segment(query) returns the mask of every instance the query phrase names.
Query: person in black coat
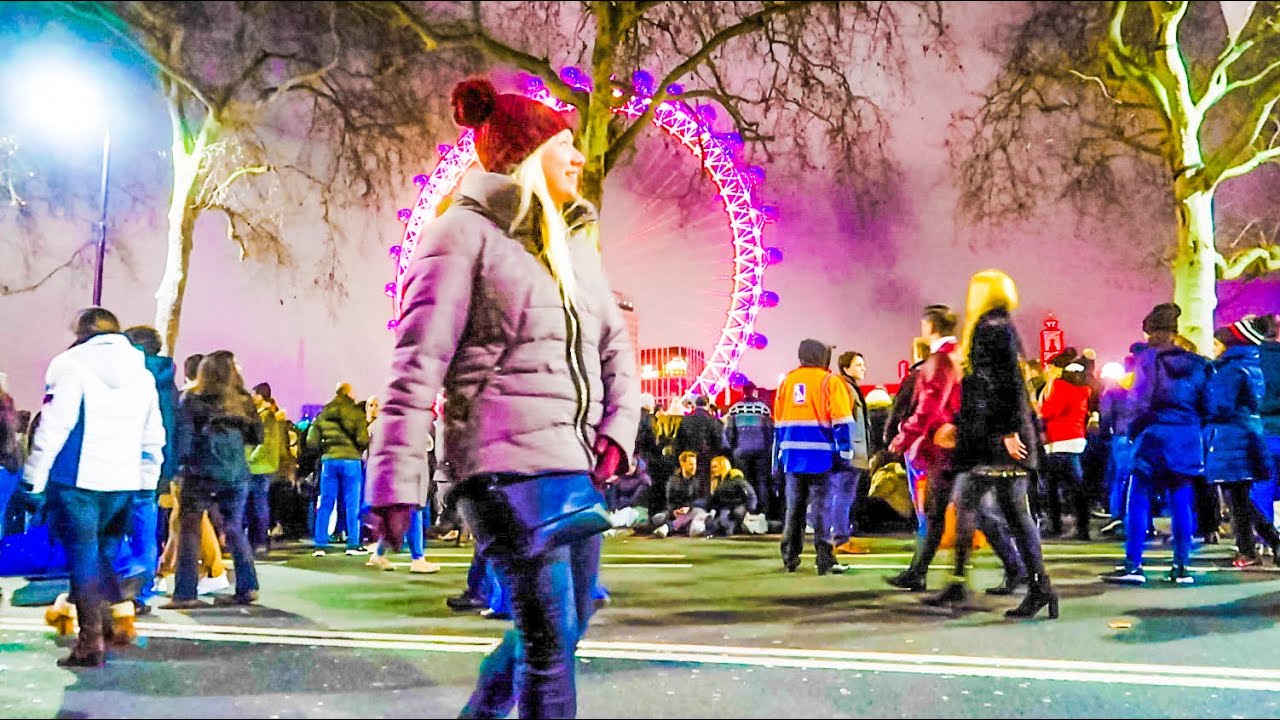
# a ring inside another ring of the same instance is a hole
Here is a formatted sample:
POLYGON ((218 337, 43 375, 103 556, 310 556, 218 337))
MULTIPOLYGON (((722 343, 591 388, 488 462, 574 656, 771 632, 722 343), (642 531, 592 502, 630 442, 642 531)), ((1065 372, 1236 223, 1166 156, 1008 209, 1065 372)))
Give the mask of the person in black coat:
POLYGON ((700 486, 699 494, 704 497, 709 496, 710 463, 712 458, 721 453, 724 430, 721 422, 709 412, 710 399, 703 395, 695 397, 693 412, 683 418, 677 430, 674 445, 674 452, 678 456, 686 452, 694 452, 698 458, 697 474, 700 486))
POLYGON ((244 514, 248 491, 249 471, 245 449, 262 443, 263 427, 251 397, 245 388, 232 353, 224 350, 210 354, 201 361, 195 386, 183 394, 179 410, 176 451, 183 480, 180 489, 180 537, 176 585, 172 600, 164 609, 190 609, 203 606, 197 599, 197 559, 200 548, 201 519, 205 511, 215 508, 223 517, 227 543, 234 561, 236 586, 234 595, 221 604, 248 605, 257 599, 258 585, 251 546, 244 528, 244 514))
POLYGON ((1027 494, 1030 470, 1039 466, 1039 436, 1035 429, 1030 401, 1020 368, 1022 346, 1010 314, 1018 305, 1017 293, 1011 277, 992 269, 978 273, 971 279, 967 304, 967 369, 961 385, 961 406, 956 420, 957 438, 952 467, 956 473, 954 496, 957 512, 954 571, 951 582, 943 592, 925 600, 928 605, 957 607, 964 604, 968 597, 967 572, 979 505, 985 493, 994 492, 997 503, 1009 524, 1018 549, 1030 577, 1027 595, 1021 605, 1004 613, 1008 617, 1030 618, 1048 605, 1050 618, 1058 618, 1058 599, 1045 568, 1037 525, 1030 513, 1027 494))

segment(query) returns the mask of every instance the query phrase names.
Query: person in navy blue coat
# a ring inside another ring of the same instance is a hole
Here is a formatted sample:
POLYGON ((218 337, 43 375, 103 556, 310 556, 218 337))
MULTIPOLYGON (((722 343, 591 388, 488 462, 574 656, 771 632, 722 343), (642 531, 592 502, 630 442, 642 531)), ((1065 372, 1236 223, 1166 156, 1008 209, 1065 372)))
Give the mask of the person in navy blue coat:
POLYGON ((1166 490, 1172 518, 1174 560, 1168 581, 1180 584, 1194 583, 1188 569, 1193 523, 1194 482, 1203 479, 1205 473, 1203 428, 1208 409, 1208 389, 1211 370, 1208 360, 1175 344, 1180 309, 1171 302, 1155 307, 1142 323, 1150 346, 1136 358, 1134 384, 1131 399, 1133 415, 1129 430, 1134 456, 1125 524, 1126 538, 1126 566, 1101 576, 1105 582, 1140 585, 1146 582, 1142 561, 1152 493, 1157 490, 1166 490))
POLYGON ((1273 551, 1280 548, 1280 533, 1254 506, 1250 498, 1250 487, 1255 482, 1265 482, 1271 478, 1273 470, 1266 444, 1260 412, 1265 387, 1260 358, 1260 347, 1253 342, 1256 333, 1246 320, 1215 331, 1215 343, 1220 349, 1209 386, 1209 421, 1205 429, 1206 455, 1206 478, 1209 483, 1223 485, 1232 506, 1232 520, 1237 542, 1237 554, 1232 564, 1237 567, 1246 567, 1260 563, 1255 542, 1254 527, 1273 551))

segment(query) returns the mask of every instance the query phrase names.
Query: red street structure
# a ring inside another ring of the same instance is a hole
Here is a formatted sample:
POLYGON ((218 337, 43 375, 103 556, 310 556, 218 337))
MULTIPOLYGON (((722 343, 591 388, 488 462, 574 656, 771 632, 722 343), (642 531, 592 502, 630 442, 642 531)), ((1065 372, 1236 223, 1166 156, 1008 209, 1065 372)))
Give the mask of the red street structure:
POLYGON ((1065 334, 1059 327, 1059 323, 1051 311, 1043 322, 1043 327, 1040 333, 1040 354, 1042 362, 1047 362, 1062 351, 1066 347, 1065 334))

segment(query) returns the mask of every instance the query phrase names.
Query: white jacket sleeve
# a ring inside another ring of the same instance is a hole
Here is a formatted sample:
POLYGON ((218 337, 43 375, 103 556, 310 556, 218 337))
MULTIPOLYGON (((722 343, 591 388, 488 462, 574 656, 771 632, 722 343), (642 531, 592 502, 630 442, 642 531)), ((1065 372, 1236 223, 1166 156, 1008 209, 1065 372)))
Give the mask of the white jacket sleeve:
POLYGON ((149 400, 149 406, 143 430, 142 442, 141 482, 143 490, 153 490, 157 488, 164 457, 163 451, 166 444, 166 432, 159 406, 157 393, 152 389, 149 400))
POLYGON ((84 390, 81 376, 77 369, 68 362, 56 360, 50 365, 46 374, 45 398, 41 411, 39 424, 33 439, 31 452, 24 469, 24 482, 31 486, 32 492, 39 493, 44 491, 54 462, 80 418, 84 390))

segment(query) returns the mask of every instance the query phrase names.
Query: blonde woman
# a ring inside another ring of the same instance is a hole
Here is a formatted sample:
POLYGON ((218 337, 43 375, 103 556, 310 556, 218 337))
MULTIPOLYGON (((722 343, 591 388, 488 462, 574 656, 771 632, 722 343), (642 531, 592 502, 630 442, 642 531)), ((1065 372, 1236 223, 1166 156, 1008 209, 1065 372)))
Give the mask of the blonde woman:
POLYGON ((498 94, 488 80, 469 80, 455 88, 452 98, 457 123, 474 130, 476 152, 485 172, 465 176, 454 204, 425 230, 409 264, 391 374, 370 449, 368 501, 381 520, 384 539, 397 548, 413 512, 427 498, 420 458, 433 422, 432 404, 442 389, 446 399, 442 417, 446 467, 458 486, 452 491, 474 535, 479 555, 494 565, 511 591, 515 629, 481 665, 481 677, 463 717, 505 717, 517 702, 521 718, 575 717, 574 652, 592 611, 591 592, 599 566, 600 534, 610 527, 598 486, 628 464, 639 423, 639 388, 627 328, 604 273, 595 236, 596 211, 577 194, 584 163, 565 115, 520 95, 498 94))
POLYGON ((956 416, 957 440, 952 466, 956 474, 954 496, 957 512, 954 572, 945 591, 926 600, 926 604, 955 607, 963 605, 968 597, 967 567, 980 501, 989 492, 993 493, 1002 514, 1011 526, 1012 535, 1030 576, 1028 594, 1020 606, 1005 613, 1009 617, 1028 618, 1048 605, 1050 618, 1058 618, 1058 597, 1053 590, 1044 565, 1037 525, 1031 516, 1027 494, 1030 471, 1037 467, 1039 457, 1038 436, 1031 414, 1030 399, 1021 373, 1022 345, 1010 314, 1018 307, 1018 293, 1011 278, 996 269, 974 274, 968 290, 964 339, 966 358, 959 411, 956 416))

